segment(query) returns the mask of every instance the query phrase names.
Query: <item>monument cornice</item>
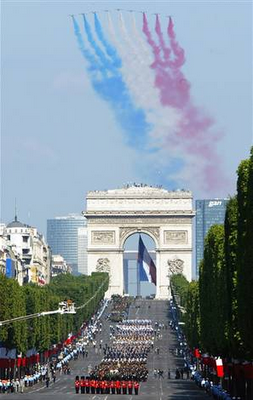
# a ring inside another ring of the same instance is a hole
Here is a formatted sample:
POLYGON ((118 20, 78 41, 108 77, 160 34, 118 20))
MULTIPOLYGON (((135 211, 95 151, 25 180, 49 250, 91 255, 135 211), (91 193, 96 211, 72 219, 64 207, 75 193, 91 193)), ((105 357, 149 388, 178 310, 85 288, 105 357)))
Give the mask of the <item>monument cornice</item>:
POLYGON ((173 216, 167 215, 163 216, 159 215, 151 216, 135 215, 131 216, 127 215, 123 216, 100 216, 94 215, 96 216, 88 216, 87 220, 90 226, 94 227, 95 229, 96 225, 101 226, 101 225, 109 227, 137 227, 135 226, 142 227, 148 226, 158 227, 162 225, 188 225, 192 223, 193 215, 181 215, 183 216, 177 215, 173 216))
POLYGON ((191 210, 170 210, 166 211, 162 210, 149 211, 145 210, 127 211, 124 210, 120 211, 109 211, 105 210, 107 211, 89 211, 83 212, 83 216, 87 218, 96 217, 118 217, 116 218, 125 217, 139 217, 137 216, 146 217, 144 216, 150 217, 165 216, 163 217, 172 216, 182 216, 180 217, 188 216, 193 217, 195 216, 195 212, 191 210))
POLYGON ((156 249, 156 252, 159 253, 187 253, 191 254, 192 252, 192 248, 184 248, 180 247, 174 248, 171 247, 161 248, 160 247, 156 249))
POLYGON ((131 187, 118 189, 99 191, 88 191, 86 198, 89 199, 114 199, 118 198, 120 199, 124 198, 125 199, 134 199, 138 198, 145 199, 145 198, 154 199, 168 198, 175 199, 192 199, 192 192, 183 190, 169 191, 163 188, 152 187, 148 186, 129 186, 131 187))
MULTIPOLYGON (((118 254, 120 253, 124 253, 124 249, 118 248, 120 247, 114 248, 116 247, 108 248, 104 248, 103 246, 102 251, 104 253, 114 253, 118 254)), ((101 249, 95 248, 89 247, 91 248, 87 248, 87 253, 101 253, 101 249)))

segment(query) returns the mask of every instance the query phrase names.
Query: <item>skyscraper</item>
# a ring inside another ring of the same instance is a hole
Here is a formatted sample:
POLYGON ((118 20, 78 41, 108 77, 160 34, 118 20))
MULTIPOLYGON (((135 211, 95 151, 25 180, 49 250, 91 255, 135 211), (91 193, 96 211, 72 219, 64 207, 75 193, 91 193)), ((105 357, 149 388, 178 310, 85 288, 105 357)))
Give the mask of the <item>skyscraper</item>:
POLYGON ((53 219, 47 219, 47 241, 51 248, 53 254, 59 254, 64 257, 68 264, 70 264, 72 268, 72 272, 77 275, 78 271, 78 228, 86 227, 86 219, 82 215, 76 214, 71 214, 61 217, 56 217, 53 219))
POLYGON ((78 228, 78 273, 84 274, 86 275, 88 274, 87 255, 88 235, 87 234, 87 227, 80 227, 82 228, 78 228))
POLYGON ((223 224, 225 218, 226 206, 229 199, 208 199, 204 200, 196 200, 196 278, 199 274, 199 262, 203 259, 204 249, 204 243, 205 237, 210 227, 215 224, 223 224))

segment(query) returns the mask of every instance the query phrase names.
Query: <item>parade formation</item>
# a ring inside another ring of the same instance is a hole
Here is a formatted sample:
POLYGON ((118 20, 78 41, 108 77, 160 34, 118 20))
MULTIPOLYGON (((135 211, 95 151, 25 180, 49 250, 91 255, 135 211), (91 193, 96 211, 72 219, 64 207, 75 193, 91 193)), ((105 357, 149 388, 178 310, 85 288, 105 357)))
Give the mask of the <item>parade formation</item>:
POLYGON ((114 394, 133 394, 138 395, 140 382, 145 382, 148 377, 148 370, 146 364, 149 351, 154 345, 154 330, 152 326, 151 320, 143 319, 137 319, 133 320, 124 320, 115 326, 110 326, 111 334, 111 345, 105 344, 104 351, 104 356, 100 363, 93 368, 87 377, 81 376, 77 376, 75 382, 76 393, 81 393, 114 394))
MULTIPOLYGON (((47 365, 43 366, 43 376, 39 376, 36 389, 30 378, 22 387, 16 382, 0 382, 0 391, 3 395, 11 393, 17 394, 25 392, 33 398, 38 393, 49 393, 57 395, 84 395, 91 400, 98 395, 103 395, 106 400, 113 394, 120 399, 125 395, 130 399, 136 395, 149 400, 163 399, 163 395, 166 391, 176 393, 181 385, 179 381, 190 382, 190 376, 197 382, 198 376, 195 367, 188 364, 188 354, 185 347, 186 343, 174 312, 174 304, 170 302, 170 309, 168 310, 168 305, 157 302, 151 305, 151 300, 130 299, 126 302, 124 297, 101 302, 98 311, 81 328, 80 335, 70 343, 66 343, 63 350, 56 356, 52 357, 47 365), (115 301, 116 307, 125 318, 115 322, 115 301), (167 311, 172 319, 167 323, 167 311), (113 318, 110 317, 114 310, 113 318), (169 381, 174 381, 172 386, 169 381), (167 338, 172 334, 173 338, 167 338)), ((55 400, 61 398, 56 396, 55 400)))

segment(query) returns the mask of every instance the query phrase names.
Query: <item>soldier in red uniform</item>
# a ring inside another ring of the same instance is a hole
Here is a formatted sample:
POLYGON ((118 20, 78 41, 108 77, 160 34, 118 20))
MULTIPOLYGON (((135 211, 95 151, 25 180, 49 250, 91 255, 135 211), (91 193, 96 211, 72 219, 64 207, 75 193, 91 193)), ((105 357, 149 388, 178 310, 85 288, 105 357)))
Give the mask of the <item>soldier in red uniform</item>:
POLYGON ((131 380, 129 380, 128 383, 128 393, 132 395, 133 384, 131 380))
POLYGON ((105 392, 106 394, 110 394, 110 382, 109 381, 105 381, 105 392))
POLYGON ((76 376, 75 381, 75 389, 77 395, 79 392, 80 387, 79 376, 76 376))
POLYGON ((94 394, 95 394, 95 380, 91 380, 90 383, 91 393, 94 394))
POLYGON ((81 388, 81 394, 84 394, 85 392, 85 377, 83 376, 81 376, 80 386, 81 388))
POLYGON ((89 392, 90 394, 90 381, 87 377, 85 381, 85 387, 87 395, 89 392))
POLYGON ((99 385, 100 391, 99 393, 103 394, 104 392, 104 382, 103 381, 99 381, 99 385))
POLYGON ((121 384, 119 380, 118 379, 115 383, 116 387, 116 390, 117 394, 121 394, 121 384))
POLYGON ((114 394, 115 394, 115 389, 116 389, 115 385, 115 381, 111 381, 110 384, 111 393, 114 394))
POLYGON ((139 387, 139 383, 138 382, 134 382, 134 387, 135 395, 138 395, 139 387))
POLYGON ((127 394, 127 383, 124 381, 123 380, 121 384, 122 388, 123 394, 127 394))
POLYGON ((100 382, 97 380, 93 381, 95 382, 95 386, 96 392, 98 395, 100 392, 100 382))

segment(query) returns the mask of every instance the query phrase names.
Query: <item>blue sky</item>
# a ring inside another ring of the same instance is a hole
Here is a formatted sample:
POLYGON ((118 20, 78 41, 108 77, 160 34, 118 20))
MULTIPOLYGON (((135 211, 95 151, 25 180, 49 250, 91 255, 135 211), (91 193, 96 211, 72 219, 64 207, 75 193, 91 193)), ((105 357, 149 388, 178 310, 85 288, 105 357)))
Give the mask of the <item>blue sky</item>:
MULTIPOLYGON (((122 131, 108 105, 96 95, 88 79, 82 58, 76 43, 69 15, 95 10, 122 8, 148 11, 150 21, 152 12, 160 12, 162 21, 166 23, 165 15, 173 15, 177 37, 185 50, 187 61, 183 70, 191 84, 195 103, 204 108, 215 118, 217 130, 223 134, 219 147, 225 171, 231 176, 231 186, 224 189, 224 196, 234 191, 236 178, 235 171, 241 159, 248 157, 252 138, 252 3, 243 1, 209 2, 178 1, 174 2, 133 2, 119 1, 115 2, 35 1, 2 1, 2 41, 1 140, 2 144, 1 219, 5 223, 13 219, 15 196, 17 200, 19 219, 37 227, 44 232, 47 218, 83 210, 85 206, 85 195, 88 190, 121 187, 123 183, 130 181, 144 181, 155 185, 154 177, 145 176, 145 170, 135 168, 140 162, 140 156, 126 144, 122 131)), ((206 193, 200 193, 204 199, 206 193)))

